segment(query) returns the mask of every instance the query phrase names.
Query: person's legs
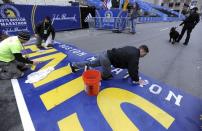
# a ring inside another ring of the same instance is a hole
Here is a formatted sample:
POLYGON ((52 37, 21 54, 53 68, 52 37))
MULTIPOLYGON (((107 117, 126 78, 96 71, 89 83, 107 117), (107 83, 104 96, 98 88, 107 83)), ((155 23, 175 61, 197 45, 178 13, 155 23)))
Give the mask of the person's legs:
POLYGON ((103 53, 99 55, 100 64, 102 67, 102 76, 103 80, 105 80, 111 77, 112 77, 111 70, 111 63, 108 57, 107 52, 103 52, 103 53))
POLYGON ((74 70, 79 69, 83 69, 85 66, 94 67, 102 66, 102 76, 103 80, 105 80, 111 77, 112 77, 111 72, 111 63, 108 57, 107 52, 102 52, 104 53, 100 53, 97 59, 93 61, 86 61, 80 62, 70 63, 70 64, 72 71, 73 72, 77 72, 74 70))
POLYGON ((72 63, 73 66, 77 68, 82 69, 86 66, 92 67, 96 67, 100 66, 100 61, 98 57, 96 60, 90 61, 85 61, 72 63))
POLYGON ((52 35, 50 34, 45 42, 46 43, 42 46, 47 47, 48 47, 52 45, 52 35))
POLYGON ((36 41, 36 45, 39 49, 42 48, 43 48, 42 45, 42 39, 38 34, 36 37, 35 35, 36 41))
POLYGON ((184 35, 185 31, 187 30, 185 26, 182 28, 182 29, 181 33, 178 38, 177 41, 177 42, 181 42, 180 41, 184 35))
POLYGON ((24 75, 24 73, 17 68, 17 65, 15 61, 13 61, 8 63, 0 62, 1 71, 0 72, 0 79, 15 79, 20 77, 24 75))
POLYGON ((23 72, 24 71, 25 71, 31 68, 32 65, 30 64, 26 64, 21 62, 15 61, 14 62, 17 66, 18 69, 23 72))
POLYGON ((83 69, 86 67, 84 66, 92 67, 96 67, 100 66, 100 62, 99 57, 97 58, 96 59, 92 61, 88 61, 76 62, 70 63, 70 68, 71 66, 72 72, 74 72, 75 73, 77 69, 83 69))
POLYGON ((130 19, 129 21, 130 27, 130 32, 132 32, 133 24, 133 20, 130 19))
POLYGON ((131 33, 136 33, 136 19, 132 19, 131 22, 132 26, 131 24, 131 33))
POLYGON ((192 30, 193 29, 187 29, 187 35, 184 45, 187 45, 189 41, 192 30))

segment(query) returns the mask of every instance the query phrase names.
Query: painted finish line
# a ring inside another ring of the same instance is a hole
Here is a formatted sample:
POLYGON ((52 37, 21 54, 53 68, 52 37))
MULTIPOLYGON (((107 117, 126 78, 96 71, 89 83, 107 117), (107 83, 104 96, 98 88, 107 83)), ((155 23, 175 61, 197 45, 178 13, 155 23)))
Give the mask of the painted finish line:
POLYGON ((74 131, 78 130, 93 131, 105 131, 116 130, 125 131, 148 130, 156 131, 167 130, 178 131, 191 130, 195 131, 200 130, 201 123, 200 119, 200 115, 202 115, 202 100, 192 96, 178 89, 167 86, 141 74, 141 79, 148 80, 149 84, 143 87, 130 83, 126 70, 118 69, 113 69, 112 71, 114 78, 107 81, 102 81, 101 91, 97 97, 91 97, 86 95, 82 78, 81 79, 82 70, 77 73, 72 73, 68 63, 72 61, 92 60, 96 58, 93 55, 73 46, 56 42, 53 49, 49 49, 42 52, 37 51, 37 47, 34 45, 25 46, 27 52, 31 58, 43 62, 31 70, 26 72, 26 74, 52 66, 55 66, 55 71, 48 75, 48 77, 40 81, 33 84, 25 84, 26 77, 22 78, 18 80, 23 96, 34 126, 35 130, 40 131, 74 131))

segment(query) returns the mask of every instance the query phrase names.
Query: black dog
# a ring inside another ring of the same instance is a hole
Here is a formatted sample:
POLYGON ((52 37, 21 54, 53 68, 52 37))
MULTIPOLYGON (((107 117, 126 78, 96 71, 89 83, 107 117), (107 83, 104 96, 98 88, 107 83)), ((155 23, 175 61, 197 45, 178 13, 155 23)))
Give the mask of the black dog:
POLYGON ((172 27, 170 31, 170 38, 169 42, 172 42, 172 44, 176 44, 175 43, 177 40, 179 36, 179 34, 176 30, 176 27, 172 27))

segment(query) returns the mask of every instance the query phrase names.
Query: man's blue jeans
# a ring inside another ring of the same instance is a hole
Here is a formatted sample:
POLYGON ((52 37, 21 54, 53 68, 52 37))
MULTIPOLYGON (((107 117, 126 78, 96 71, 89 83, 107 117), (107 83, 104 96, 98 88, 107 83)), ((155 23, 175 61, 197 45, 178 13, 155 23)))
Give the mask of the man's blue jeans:
POLYGON ((130 27, 131 25, 130 29, 131 34, 132 33, 136 33, 136 27, 137 19, 130 19, 132 20, 128 20, 130 21, 130 27))
POLYGON ((111 76, 111 63, 108 57, 107 51, 101 53, 97 56, 96 60, 92 61, 85 61, 72 63, 74 67, 80 68, 84 68, 86 65, 92 67, 97 67, 101 66, 102 68, 102 76, 105 77, 111 76))

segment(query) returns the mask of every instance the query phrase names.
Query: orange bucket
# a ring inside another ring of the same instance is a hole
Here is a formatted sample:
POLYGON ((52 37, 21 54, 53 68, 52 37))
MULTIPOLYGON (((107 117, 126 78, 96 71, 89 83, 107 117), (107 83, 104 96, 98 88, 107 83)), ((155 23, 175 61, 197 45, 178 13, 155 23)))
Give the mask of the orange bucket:
POLYGON ((90 96, 94 96, 98 95, 98 94, 100 90, 100 89, 101 73, 97 70, 88 70, 84 72, 82 76, 83 80, 84 80, 85 88, 86 93, 90 96))

